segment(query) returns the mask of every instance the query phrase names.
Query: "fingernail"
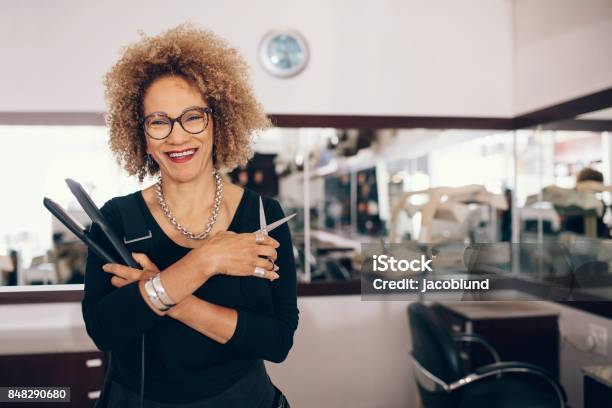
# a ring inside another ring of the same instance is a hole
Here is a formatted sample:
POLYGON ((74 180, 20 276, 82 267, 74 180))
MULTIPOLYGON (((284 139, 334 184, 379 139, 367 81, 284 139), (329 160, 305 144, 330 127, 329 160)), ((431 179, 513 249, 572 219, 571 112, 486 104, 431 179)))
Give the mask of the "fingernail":
POLYGON ((274 270, 275 272, 279 270, 279 267, 276 265, 274 265, 274 270))
POLYGON ((104 264, 102 267, 103 270, 106 271, 107 271, 108 267, 108 264, 104 264))
POLYGON ((279 278, 280 277, 277 273, 273 273, 272 275, 275 280, 279 278))

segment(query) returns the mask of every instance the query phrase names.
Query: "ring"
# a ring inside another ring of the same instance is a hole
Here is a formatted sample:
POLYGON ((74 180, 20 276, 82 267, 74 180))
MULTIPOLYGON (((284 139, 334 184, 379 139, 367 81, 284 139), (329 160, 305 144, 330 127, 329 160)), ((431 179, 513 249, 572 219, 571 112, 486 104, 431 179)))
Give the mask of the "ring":
POLYGON ((257 245, 265 241, 265 237, 263 233, 261 232, 257 232, 255 235, 257 245))
POLYGON ((262 267, 256 266, 254 271, 253 275, 261 278, 265 277, 265 271, 262 267))

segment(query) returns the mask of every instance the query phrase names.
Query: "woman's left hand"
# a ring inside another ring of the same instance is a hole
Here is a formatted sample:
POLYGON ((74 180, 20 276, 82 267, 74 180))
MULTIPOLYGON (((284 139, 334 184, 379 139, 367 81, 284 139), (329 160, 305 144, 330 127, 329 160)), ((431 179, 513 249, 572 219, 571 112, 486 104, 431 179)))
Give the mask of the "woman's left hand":
POLYGON ((111 263, 103 265, 102 269, 106 272, 112 273, 114 275, 111 279, 112 285, 119 288, 135 281, 146 280, 160 272, 158 268, 145 254, 139 253, 132 253, 133 258, 140 264, 143 269, 135 269, 121 264, 111 263))

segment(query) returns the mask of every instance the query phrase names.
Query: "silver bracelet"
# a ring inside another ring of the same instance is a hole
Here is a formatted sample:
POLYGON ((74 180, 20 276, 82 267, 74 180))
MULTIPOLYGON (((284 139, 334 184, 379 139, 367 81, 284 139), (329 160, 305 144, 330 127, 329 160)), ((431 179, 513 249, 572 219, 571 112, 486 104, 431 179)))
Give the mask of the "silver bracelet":
POLYGON ((159 299, 164 305, 168 307, 172 307, 176 305, 169 296, 166 291, 161 281, 160 275, 158 272, 152 279, 152 284, 155 291, 159 299))
POLYGON ((154 306, 154 307, 160 311, 166 311, 170 309, 170 308, 164 305, 159 298, 153 286, 152 282, 152 278, 149 278, 145 283, 144 287, 149 299, 154 306))

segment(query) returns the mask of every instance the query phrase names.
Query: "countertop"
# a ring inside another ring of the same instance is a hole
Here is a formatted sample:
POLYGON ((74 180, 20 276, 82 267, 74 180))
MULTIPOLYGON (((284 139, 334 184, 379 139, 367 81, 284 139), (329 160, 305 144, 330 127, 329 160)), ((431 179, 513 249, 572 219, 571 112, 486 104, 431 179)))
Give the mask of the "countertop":
POLYGON ((91 352, 98 351, 98 349, 88 335, 84 327, 74 326, 72 327, 35 329, 30 328, 13 330, 3 330, 0 334, 0 355, 48 354, 61 353, 91 352))
POLYGON ((559 315, 558 311, 546 306, 540 302, 532 301, 497 301, 493 302, 483 301, 474 302, 464 301, 459 302, 435 302, 438 304, 470 320, 477 320, 505 318, 534 317, 559 315))
POLYGON ((67 303, 47 303, 0 305, 0 355, 52 354, 57 353, 94 352, 98 350, 94 343, 88 336, 82 316, 80 303, 71 302, 67 303))
POLYGON ((591 366, 582 368, 582 372, 586 375, 608 386, 608 387, 612 387, 612 365, 608 365, 606 366, 591 366))

